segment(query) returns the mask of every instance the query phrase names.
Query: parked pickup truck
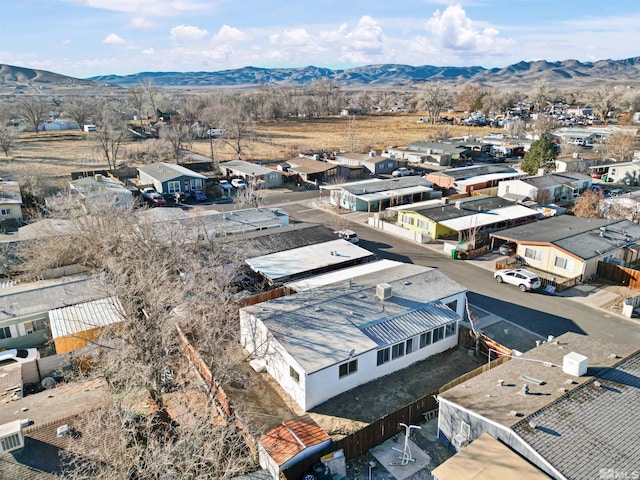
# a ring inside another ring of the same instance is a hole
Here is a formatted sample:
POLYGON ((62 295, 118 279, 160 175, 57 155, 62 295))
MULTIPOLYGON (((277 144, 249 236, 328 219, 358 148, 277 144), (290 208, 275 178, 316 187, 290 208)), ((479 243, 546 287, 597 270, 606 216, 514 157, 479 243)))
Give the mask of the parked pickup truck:
POLYGON ((146 187, 139 190, 142 196, 146 199, 149 199, 153 194, 157 194, 159 192, 156 192, 155 188, 151 187, 146 187))

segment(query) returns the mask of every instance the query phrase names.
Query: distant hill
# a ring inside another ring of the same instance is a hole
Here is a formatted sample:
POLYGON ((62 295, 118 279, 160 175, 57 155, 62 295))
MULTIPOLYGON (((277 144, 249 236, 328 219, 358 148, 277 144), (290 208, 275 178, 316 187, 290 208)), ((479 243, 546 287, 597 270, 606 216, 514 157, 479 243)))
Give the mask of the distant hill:
POLYGON ((218 87, 250 88, 263 84, 302 86, 318 79, 330 79, 347 88, 412 88, 426 81, 440 81, 453 84, 476 82, 499 86, 510 86, 527 89, 538 81, 545 80, 559 87, 579 87, 612 82, 630 85, 640 83, 640 56, 622 60, 602 60, 594 62, 582 62, 575 60, 552 62, 545 61, 521 62, 501 68, 487 69, 479 66, 463 67, 414 66, 397 64, 383 64, 336 70, 311 66, 299 68, 263 68, 251 67, 211 72, 143 72, 126 76, 112 75, 95 76, 89 79, 78 79, 50 72, 0 64, 0 93, 53 93, 57 91, 71 93, 79 88, 96 89, 120 88, 138 85, 142 81, 153 81, 155 86, 169 88, 195 88, 218 87))
POLYGON ((67 93, 77 93, 79 90, 98 93, 97 89, 105 90, 109 93, 122 88, 115 85, 107 84, 88 79, 79 79, 43 70, 0 64, 0 94, 11 94, 56 95, 67 93))

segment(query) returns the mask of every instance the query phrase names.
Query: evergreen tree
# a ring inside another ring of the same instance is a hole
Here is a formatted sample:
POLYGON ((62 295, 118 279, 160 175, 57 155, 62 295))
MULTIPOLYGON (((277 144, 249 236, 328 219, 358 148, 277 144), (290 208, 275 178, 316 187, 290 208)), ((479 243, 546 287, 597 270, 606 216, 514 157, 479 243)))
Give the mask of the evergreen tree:
POLYGON ((548 171, 555 171, 555 160, 558 154, 557 148, 548 135, 542 135, 539 139, 533 142, 529 150, 526 154, 521 164, 521 169, 531 175, 535 175, 541 167, 548 171))

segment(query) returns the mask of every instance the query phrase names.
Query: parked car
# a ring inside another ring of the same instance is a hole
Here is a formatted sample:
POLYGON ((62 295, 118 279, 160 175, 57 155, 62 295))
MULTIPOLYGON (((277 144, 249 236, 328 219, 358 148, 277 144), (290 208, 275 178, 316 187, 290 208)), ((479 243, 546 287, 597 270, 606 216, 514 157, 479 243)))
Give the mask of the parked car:
POLYGON ((146 187, 139 190, 143 198, 149 199, 151 195, 155 194, 159 194, 158 193, 153 187, 146 187))
POLYGON ((207 196, 202 191, 198 190, 191 190, 191 198, 197 201, 205 201, 207 200, 207 196))
POLYGON ((395 177, 401 177, 405 176, 414 175, 415 171, 412 169, 405 167, 400 167, 392 172, 392 176, 395 177))
POLYGON ((245 183, 244 179, 232 179, 231 181, 231 185, 237 188, 241 189, 246 187, 246 183, 245 183))
POLYGON ((153 207, 158 207, 165 206, 168 204, 167 203, 163 196, 158 193, 152 193, 148 198, 149 202, 153 207))
POLYGON ((499 270, 494 273, 494 277, 498 283, 506 283, 518 286, 519 289, 524 292, 540 288, 541 284, 539 277, 533 272, 523 269, 502 269, 504 270, 499 270))
POLYGON ((510 256, 515 254, 517 249, 517 244, 514 242, 507 242, 499 246, 499 253, 502 255, 506 255, 510 256))
POLYGON ((3 366, 15 363, 22 363, 26 362, 40 358, 39 351, 35 348, 29 348, 27 349, 11 349, 0 352, 0 366, 3 366))
POLYGON ((593 173, 592 172, 591 177, 594 179, 601 179, 603 174, 604 173, 600 173, 597 172, 593 173))
POLYGON ((357 244, 359 243, 359 237, 354 231, 345 229, 345 230, 334 231, 334 233, 338 235, 341 238, 346 240, 350 242, 350 243, 357 244))

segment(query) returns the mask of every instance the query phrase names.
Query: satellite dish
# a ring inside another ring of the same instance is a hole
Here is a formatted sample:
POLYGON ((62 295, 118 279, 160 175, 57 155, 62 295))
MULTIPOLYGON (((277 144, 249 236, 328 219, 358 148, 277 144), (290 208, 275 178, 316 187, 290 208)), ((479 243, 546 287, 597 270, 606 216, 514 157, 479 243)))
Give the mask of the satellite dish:
POLYGON ((56 381, 51 377, 45 377, 41 382, 42 387, 48 390, 48 389, 52 389, 56 388, 56 381))
POLYGON ((349 357, 352 357, 355 353, 355 349, 352 349, 349 353, 349 357))

